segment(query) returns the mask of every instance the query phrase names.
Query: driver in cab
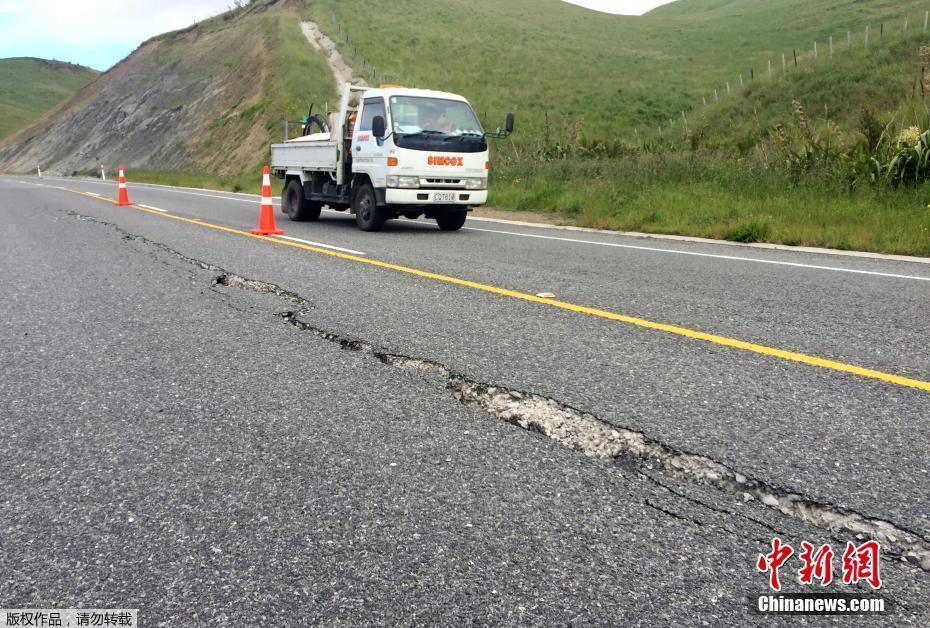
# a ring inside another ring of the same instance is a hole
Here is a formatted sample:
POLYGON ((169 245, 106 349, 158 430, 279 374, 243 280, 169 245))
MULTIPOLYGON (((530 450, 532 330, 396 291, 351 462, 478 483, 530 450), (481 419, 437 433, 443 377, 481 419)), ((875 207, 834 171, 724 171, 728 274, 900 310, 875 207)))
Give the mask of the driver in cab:
POLYGON ((438 131, 444 133, 451 133, 453 129, 453 122, 445 116, 445 111, 435 107, 424 107, 422 112, 423 114, 423 122, 420 126, 425 130, 438 131))

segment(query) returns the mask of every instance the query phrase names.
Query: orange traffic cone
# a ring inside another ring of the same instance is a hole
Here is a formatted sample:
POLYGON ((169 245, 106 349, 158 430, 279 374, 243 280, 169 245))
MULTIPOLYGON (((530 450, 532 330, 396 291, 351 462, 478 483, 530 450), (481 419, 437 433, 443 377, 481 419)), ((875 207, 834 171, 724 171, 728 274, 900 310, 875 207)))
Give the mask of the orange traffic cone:
POLYGON ((271 195, 270 174, 269 168, 265 166, 263 172, 262 197, 259 218, 259 228, 251 230, 251 233, 257 235, 282 235, 285 231, 277 229, 275 224, 273 203, 271 195))
POLYGON ((115 205, 118 206, 129 206, 132 204, 129 200, 128 196, 128 192, 126 184, 124 167, 119 165, 118 190, 118 199, 115 205))

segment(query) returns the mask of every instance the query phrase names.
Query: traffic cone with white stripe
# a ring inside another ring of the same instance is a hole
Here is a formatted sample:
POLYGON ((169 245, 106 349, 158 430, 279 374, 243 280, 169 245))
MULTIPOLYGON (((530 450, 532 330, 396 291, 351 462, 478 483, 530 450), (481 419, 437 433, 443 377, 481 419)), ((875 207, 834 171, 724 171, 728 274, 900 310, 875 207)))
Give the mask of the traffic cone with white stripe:
POLYGON ((280 235, 285 234, 283 230, 277 229, 275 224, 273 203, 271 194, 270 173, 269 167, 265 166, 263 172, 262 193, 262 197, 259 218, 259 228, 251 230, 251 233, 257 235, 280 235))
POLYGON ((128 191, 126 183, 124 166, 119 166, 118 189, 118 199, 115 205, 118 206, 129 206, 132 204, 129 200, 128 195, 128 191))

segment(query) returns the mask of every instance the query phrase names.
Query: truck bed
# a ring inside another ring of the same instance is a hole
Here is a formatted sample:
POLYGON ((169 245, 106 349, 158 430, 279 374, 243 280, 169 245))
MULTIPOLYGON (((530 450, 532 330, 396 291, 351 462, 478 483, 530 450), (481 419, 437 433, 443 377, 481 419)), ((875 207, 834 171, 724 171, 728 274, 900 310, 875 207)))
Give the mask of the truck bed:
POLYGON ((287 170, 319 171, 332 172, 336 170, 338 155, 337 150, 338 142, 330 140, 325 141, 301 141, 273 144, 271 148, 271 168, 276 171, 287 170))

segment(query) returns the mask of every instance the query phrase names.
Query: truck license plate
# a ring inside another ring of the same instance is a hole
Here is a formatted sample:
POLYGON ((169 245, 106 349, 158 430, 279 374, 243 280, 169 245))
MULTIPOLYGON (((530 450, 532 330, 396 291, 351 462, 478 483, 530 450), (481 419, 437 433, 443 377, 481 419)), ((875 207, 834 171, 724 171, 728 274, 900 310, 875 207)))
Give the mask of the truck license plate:
POLYGON ((456 202, 456 193, 434 193, 434 202, 456 202))

